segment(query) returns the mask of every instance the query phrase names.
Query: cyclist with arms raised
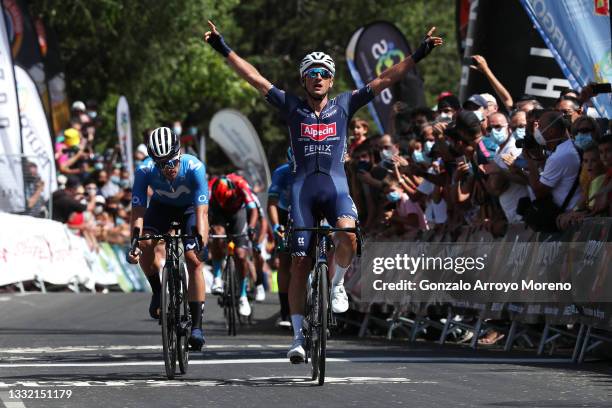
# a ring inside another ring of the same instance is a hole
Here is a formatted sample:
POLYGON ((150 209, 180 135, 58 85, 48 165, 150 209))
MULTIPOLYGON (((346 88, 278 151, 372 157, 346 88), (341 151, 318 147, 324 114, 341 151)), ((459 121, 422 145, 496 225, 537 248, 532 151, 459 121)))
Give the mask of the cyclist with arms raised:
MULTIPOLYGON (((328 92, 332 88, 335 71, 335 64, 331 57, 322 52, 312 52, 304 57, 299 66, 300 79, 306 98, 302 99, 277 88, 259 73, 257 69, 230 49, 213 23, 208 21, 210 29, 203 38, 217 51, 226 58, 229 64, 240 76, 264 95, 269 103, 278 108, 289 127, 291 146, 295 157, 291 201, 291 217, 295 226, 313 227, 319 212, 332 224, 340 228, 354 227, 357 216, 356 208, 350 196, 343 163, 346 150, 347 127, 354 113, 369 102, 378 94, 398 81, 419 61, 431 52, 434 47, 442 44, 442 38, 432 37, 435 27, 431 29, 416 51, 410 56, 386 70, 361 89, 342 93, 333 99, 328 98, 328 92)), ((303 362, 304 357, 302 326, 306 280, 312 261, 307 255, 312 239, 312 234, 308 232, 295 232, 292 239, 292 261, 289 300, 295 339, 287 355, 293 363, 303 362)), ((335 247, 335 272, 332 282, 332 310, 336 313, 342 313, 348 310, 348 299, 343 286, 344 274, 350 265, 356 249, 356 236, 349 233, 335 233, 334 237, 335 247)))
MULTIPOLYGON (((131 229, 137 227, 145 234, 162 234, 169 231, 171 222, 180 221, 182 233, 191 234, 194 226, 205 244, 208 237, 208 189, 205 166, 199 159, 192 155, 180 153, 180 139, 170 128, 160 127, 151 132, 147 145, 149 157, 136 169, 133 190, 131 224, 131 229), (147 207, 147 192, 148 186, 154 191, 147 207)), ((192 323, 190 344, 193 349, 200 350, 205 341, 202 330, 203 304, 205 300, 205 285, 202 260, 206 252, 204 247, 201 254, 195 254, 196 244, 195 240, 184 240, 185 258, 189 274, 188 293, 188 300, 192 323)), ((153 293, 149 309, 151 317, 159 319, 161 285, 159 277, 159 273, 163 267, 159 249, 163 249, 163 245, 153 241, 142 241, 134 253, 128 251, 127 260, 131 263, 139 263, 151 286, 153 293)))

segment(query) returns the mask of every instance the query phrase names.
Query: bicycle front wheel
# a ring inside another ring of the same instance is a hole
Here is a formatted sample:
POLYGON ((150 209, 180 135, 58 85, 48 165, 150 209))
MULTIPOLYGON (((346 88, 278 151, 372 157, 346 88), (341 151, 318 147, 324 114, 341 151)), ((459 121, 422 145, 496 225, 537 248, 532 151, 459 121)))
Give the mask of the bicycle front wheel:
POLYGON ((327 323, 328 323, 328 268, 327 264, 323 263, 319 266, 317 288, 317 313, 318 338, 315 343, 317 348, 318 360, 318 384, 323 386, 325 379, 326 357, 327 323))
POLYGON ((235 264, 234 257, 228 257, 224 271, 224 315, 226 320, 227 332, 229 336, 236 336, 237 305, 237 285, 235 280, 236 276, 235 264))
POLYGON ((166 374, 169 380, 174 379, 176 370, 177 352, 176 312, 174 299, 175 295, 175 288, 173 276, 174 266, 169 262, 164 268, 162 274, 162 288, 161 311, 162 335, 163 351, 166 374))
POLYGON ((177 312, 176 315, 180 323, 177 328, 178 332, 177 340, 178 348, 177 346, 179 366, 181 374, 185 374, 187 372, 189 360, 189 340, 192 324, 187 296, 188 291, 187 280, 187 271, 185 262, 181 262, 181 271, 179 280, 176 285, 181 289, 177 291, 176 302, 177 306, 176 308, 177 312))

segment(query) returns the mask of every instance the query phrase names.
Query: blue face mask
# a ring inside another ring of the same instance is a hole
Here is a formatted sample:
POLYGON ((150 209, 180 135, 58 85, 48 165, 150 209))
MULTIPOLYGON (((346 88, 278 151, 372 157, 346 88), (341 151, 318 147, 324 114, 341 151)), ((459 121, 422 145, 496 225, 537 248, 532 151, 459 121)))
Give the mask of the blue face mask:
POLYGON ((516 140, 520 140, 524 139, 526 130, 525 130, 524 126, 523 128, 516 128, 514 132, 513 133, 514 137, 516 140))
POLYGON ((423 151, 415 151, 412 153, 412 157, 415 162, 420 163, 426 162, 426 159, 424 155, 423 151))
POLYGON ((120 187, 123 188, 128 188, 130 183, 130 181, 126 179, 121 179, 120 182, 120 187))
POLYGON ((389 201, 394 203, 395 202, 399 201, 401 198, 401 194, 395 191, 393 191, 389 193, 386 196, 389 201))
POLYGON ((590 133, 578 133, 575 138, 574 144, 583 151, 592 141, 592 137, 590 133))
POLYGON ((507 137, 506 128, 496 129, 495 128, 491 130, 490 136, 494 142, 498 145, 500 145, 504 142, 506 141, 507 137))
POLYGON ((112 176, 111 175, 110 180, 113 184, 119 185, 121 180, 119 176, 112 176))
POLYGON ((173 127, 173 130, 176 135, 179 136, 182 134, 182 127, 178 126, 174 126, 176 127, 173 127))
POLYGON ((433 147, 435 143, 434 141, 426 141, 425 144, 424 149, 426 153, 429 153, 433 147))

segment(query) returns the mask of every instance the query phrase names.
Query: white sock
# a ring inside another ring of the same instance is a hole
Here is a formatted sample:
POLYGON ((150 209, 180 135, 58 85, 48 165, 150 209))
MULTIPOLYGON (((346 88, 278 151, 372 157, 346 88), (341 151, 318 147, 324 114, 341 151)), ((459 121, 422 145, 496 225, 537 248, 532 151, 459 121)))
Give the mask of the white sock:
POLYGON ((350 265, 346 267, 342 267, 337 263, 335 263, 335 273, 332 280, 332 285, 335 286, 342 285, 344 281, 344 276, 350 265))
POLYGON ((299 314, 292 314, 291 316, 291 320, 293 327, 294 335, 294 339, 303 339, 302 326, 304 316, 299 314))

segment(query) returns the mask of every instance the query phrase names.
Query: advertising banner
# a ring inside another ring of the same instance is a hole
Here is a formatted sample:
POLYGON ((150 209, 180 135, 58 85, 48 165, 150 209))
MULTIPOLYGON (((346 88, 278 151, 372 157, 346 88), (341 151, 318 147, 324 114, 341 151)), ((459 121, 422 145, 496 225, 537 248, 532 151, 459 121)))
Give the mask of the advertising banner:
MULTIPOLYGON (((607 0, 592 1, 578 0, 520 0, 524 8, 568 80, 574 89, 580 89, 590 82, 605 83, 612 83, 612 58, 611 25, 609 9, 609 4, 607 0)), ((612 105, 611 94, 607 93, 594 98, 594 105, 602 117, 612 117, 612 105)))
POLYGON ((128 102, 125 96, 121 96, 119 99, 116 112, 116 122, 117 132, 119 139, 119 143, 121 151, 123 163, 128 169, 130 176, 130 181, 133 181, 134 175, 132 140, 132 135, 131 122, 128 102))
POLYGON ((7 21, 4 10, 0 6, 0 212, 22 212, 25 208, 23 174, 20 155, 22 151, 21 144, 21 137, 19 121, 19 111, 12 58, 7 28, 5 22, 7 21))
POLYGON ((210 124, 210 136, 221 148, 235 166, 244 171, 245 177, 260 199, 263 209, 266 205, 265 194, 271 181, 270 172, 266 156, 257 133, 248 119, 238 111, 231 109, 223 109, 214 115, 210 124))
MULTIPOLYGON (((412 53, 410 46, 401 32, 392 23, 379 21, 358 29, 353 35, 347 47, 346 54, 349 69, 357 87, 362 87, 381 74, 384 70, 401 61, 412 53)), ((377 96, 369 106, 373 117, 379 130, 384 133, 391 132, 391 115, 394 103, 401 100, 411 108, 425 105, 423 83, 415 67, 407 73, 397 86, 386 89, 377 96)))
POLYGON ((36 164, 39 176, 43 178, 45 185, 42 197, 47 201, 51 196, 52 192, 57 189, 57 182, 54 155, 54 150, 47 120, 35 83, 24 69, 19 66, 15 66, 15 74, 17 86, 21 124, 22 144, 24 156, 28 156, 28 160, 36 164))
POLYGON ((518 1, 472 0, 469 6, 467 36, 464 41, 465 47, 460 85, 460 99, 463 101, 473 94, 486 92, 496 96, 494 91, 486 78, 482 73, 470 68, 472 55, 482 55, 497 78, 506 88, 515 100, 525 94, 534 96, 545 105, 552 105, 559 96, 562 89, 570 85, 546 44, 542 39, 518 1))

